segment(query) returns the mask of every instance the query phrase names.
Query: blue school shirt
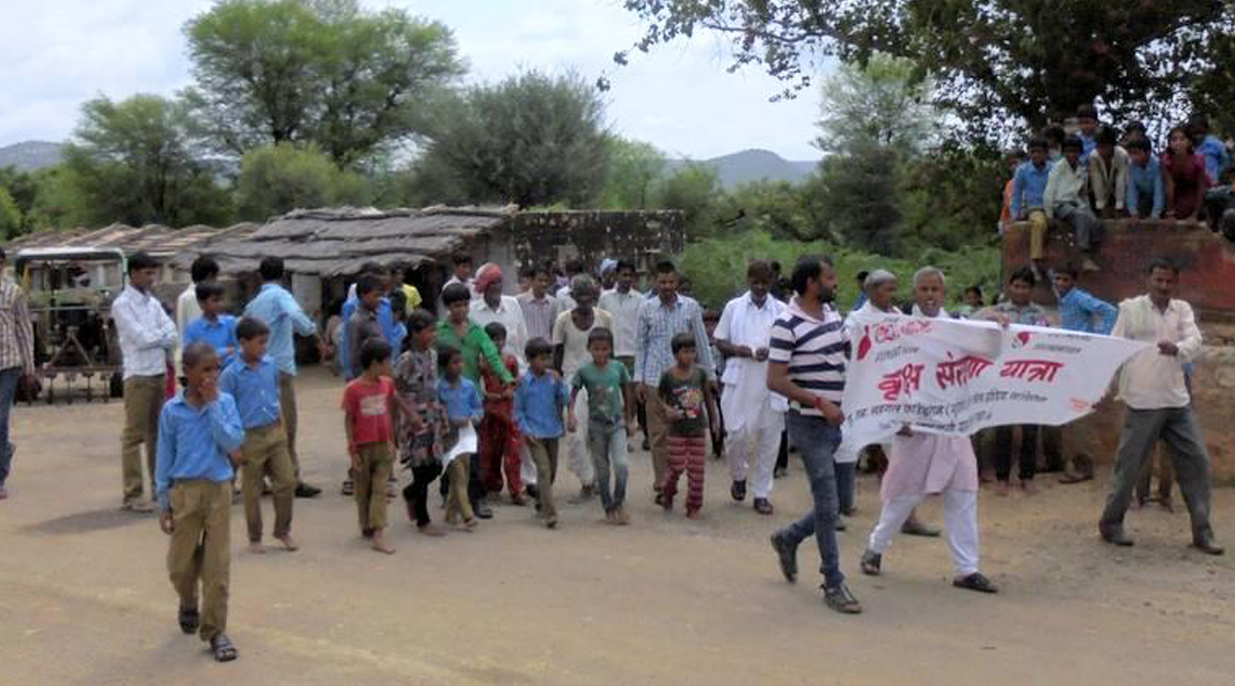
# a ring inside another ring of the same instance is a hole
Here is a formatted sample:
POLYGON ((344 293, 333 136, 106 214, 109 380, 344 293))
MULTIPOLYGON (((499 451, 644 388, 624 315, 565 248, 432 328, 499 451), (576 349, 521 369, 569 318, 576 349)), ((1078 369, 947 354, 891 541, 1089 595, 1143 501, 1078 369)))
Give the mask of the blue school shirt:
POLYGON ((233 397, 244 428, 249 429, 265 427, 273 424, 281 418, 279 375, 278 366, 270 355, 264 355, 255 367, 250 367, 242 356, 238 356, 220 375, 219 388, 233 397))
POLYGON ((195 319, 186 327, 184 338, 184 349, 195 342, 204 342, 212 346, 220 357, 221 368, 226 368, 235 357, 235 352, 227 353, 227 349, 237 350, 238 344, 235 334, 236 318, 230 315, 220 314, 214 322, 203 316, 195 319))
MULTIPOLYGON (((383 336, 393 349, 396 359, 400 353, 403 341, 406 336, 406 326, 400 321, 396 321, 389 298, 382 297, 378 307, 377 314, 378 320, 383 332, 383 336)), ((359 299, 353 293, 345 302, 342 308, 342 325, 341 340, 339 348, 345 379, 352 379, 361 375, 364 370, 352 370, 350 356, 346 353, 349 349, 348 323, 359 305, 359 299)))
POLYGON ((1109 335, 1113 328, 1119 311, 1112 305, 1074 286, 1058 303, 1061 316, 1061 327, 1066 330, 1109 335), (1094 321, 1096 316, 1100 322, 1096 325, 1094 321))
POLYGON ((157 464, 155 472, 155 490, 162 510, 167 511, 170 506, 168 493, 173 483, 180 480, 201 479, 217 483, 231 481, 235 473, 227 454, 238 449, 244 441, 244 430, 232 396, 221 392, 215 401, 199 409, 189 405, 181 392, 163 406, 159 417, 158 430, 157 464))
POLYGON ((448 417, 452 420, 470 419, 479 420, 483 418, 484 412, 479 393, 474 383, 465 377, 460 377, 457 387, 444 378, 438 380, 437 389, 439 400, 446 409, 448 417))
POLYGON ((1043 198, 1053 163, 1048 159, 1040 170, 1030 161, 1024 162, 1018 167, 1014 177, 1014 182, 1010 208, 1013 219, 1019 219, 1022 211, 1026 211, 1033 208, 1044 208, 1043 198))
POLYGON ((1078 131, 1077 136, 1082 143, 1082 153, 1080 157, 1080 161, 1082 164, 1086 162, 1088 157, 1096 148, 1097 144, 1096 137, 1091 137, 1078 131))
POLYGON ((1204 156, 1206 169, 1212 183, 1220 183, 1222 173, 1231 165, 1231 159, 1224 143, 1217 137, 1211 134, 1206 136, 1203 142, 1196 151, 1204 156))
POLYGON ((295 376, 296 370, 293 332, 304 336, 310 336, 317 333, 317 328, 313 321, 304 312, 292 294, 277 283, 266 283, 261 288, 258 294, 246 307, 245 314, 251 316, 264 322, 270 330, 268 341, 268 353, 278 364, 280 371, 295 376))
POLYGON ((520 379, 515 393, 514 414, 520 429, 525 435, 540 439, 557 438, 563 435, 564 431, 562 412, 569 401, 570 392, 564 381, 547 372, 538 377, 530 371, 520 379))
POLYGON ((1129 162, 1129 170, 1126 197, 1126 207, 1134 214, 1138 214, 1142 195, 1152 198, 1152 209, 1149 217, 1156 219, 1161 218, 1164 207, 1164 188, 1159 159, 1155 156, 1150 156, 1144 168, 1133 162, 1129 162))

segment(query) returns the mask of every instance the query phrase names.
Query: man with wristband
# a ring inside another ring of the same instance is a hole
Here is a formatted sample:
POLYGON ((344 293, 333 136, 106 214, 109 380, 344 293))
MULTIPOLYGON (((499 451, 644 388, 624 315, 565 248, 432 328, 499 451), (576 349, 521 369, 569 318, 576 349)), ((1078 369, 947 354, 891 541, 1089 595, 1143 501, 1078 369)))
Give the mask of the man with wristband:
POLYGON ((796 263, 791 280, 795 296, 772 327, 767 384, 769 389, 788 398, 790 402, 787 424, 790 441, 799 449, 810 482, 814 503, 812 511, 772 535, 771 543, 777 554, 782 573, 792 583, 797 575, 796 551, 799 543, 814 534, 820 553, 824 600, 831 609, 844 614, 859 614, 862 606, 847 587, 839 563, 839 552, 835 529, 839 514, 833 455, 842 438, 840 429, 844 416, 839 405, 843 394, 845 378, 845 351, 841 317, 827 305, 834 300, 837 278, 831 260, 824 256, 804 256, 796 263))

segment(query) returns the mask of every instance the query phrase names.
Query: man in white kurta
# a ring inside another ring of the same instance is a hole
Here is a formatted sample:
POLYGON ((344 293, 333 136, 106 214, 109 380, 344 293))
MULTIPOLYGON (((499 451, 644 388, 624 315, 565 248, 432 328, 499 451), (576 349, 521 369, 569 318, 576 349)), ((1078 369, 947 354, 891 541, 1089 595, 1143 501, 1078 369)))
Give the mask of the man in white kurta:
POLYGON ((784 313, 784 304, 768 295, 773 273, 767 262, 758 259, 748 267, 748 292, 727 303, 714 333, 718 348, 726 355, 727 361, 722 380, 724 388, 721 398, 721 407, 727 429, 726 450, 729 458, 732 480, 731 494, 735 501, 744 501, 749 478, 754 507, 759 514, 770 515, 775 511, 769 499, 773 488, 773 474, 784 423, 785 402, 783 397, 770 392, 766 386, 770 335, 773 323, 784 313))
MULTIPOLYGON (((979 570, 979 534, 977 521, 978 485, 977 461, 968 437, 929 434, 907 427, 892 439, 888 470, 883 479, 881 490, 882 507, 879 520, 869 539, 868 548, 861 561, 862 572, 877 576, 881 571, 882 555, 913 510, 927 495, 942 494, 944 501, 945 525, 956 572, 953 582, 954 587, 992 594, 998 590, 979 570)), ((948 317, 941 307, 944 300, 945 284, 943 273, 927 266, 915 275, 915 316, 948 317)))

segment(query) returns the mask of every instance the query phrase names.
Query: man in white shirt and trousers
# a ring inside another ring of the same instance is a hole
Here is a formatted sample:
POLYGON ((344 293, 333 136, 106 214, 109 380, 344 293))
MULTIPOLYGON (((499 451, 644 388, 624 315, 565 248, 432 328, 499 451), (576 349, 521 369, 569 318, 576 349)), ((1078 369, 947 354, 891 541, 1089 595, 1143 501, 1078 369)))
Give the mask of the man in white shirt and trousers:
MULTIPOLYGON (((978 492, 977 462, 969 437, 940 435, 916 431, 907 426, 892 439, 888 470, 881 485, 882 507, 879 520, 869 538, 868 548, 861 561, 861 570, 868 575, 880 575, 883 554, 916 506, 929 495, 942 494, 944 502, 945 526, 956 572, 952 584, 958 588, 986 593, 997 593, 997 587, 979 571, 979 532, 977 520, 978 492)), ((949 316, 941 309, 945 296, 945 278, 941 271, 933 267, 923 267, 914 276, 915 296, 914 315, 932 318, 949 316)))
POLYGON ((738 502, 745 500, 749 477, 755 512, 771 516, 775 510, 769 499, 773 488, 773 474, 788 401, 767 389, 767 373, 770 335, 773 324, 784 313, 785 305, 768 295, 774 274, 768 261, 756 260, 749 264, 747 272, 748 292, 727 303, 714 333, 718 348, 728 359, 722 381, 724 385, 721 404, 728 434, 726 445, 732 476, 731 497, 738 502))
POLYGON ((141 449, 145 443, 151 500, 155 495, 154 484, 157 449, 158 421, 165 397, 167 365, 173 350, 177 347, 178 337, 175 325, 152 290, 159 271, 159 264, 145 252, 138 252, 128 258, 128 284, 111 305, 111 316, 116 325, 123 361, 125 421, 121 439, 121 451, 124 492, 123 509, 144 513, 153 512, 153 503, 144 497, 141 449))
POLYGON ((1149 266, 1149 293, 1120 302, 1118 318, 1111 335, 1154 344, 1126 361, 1119 376, 1119 396, 1127 405, 1110 491, 1098 526, 1103 540, 1118 547, 1134 545, 1124 532, 1123 521, 1145 462, 1160 438, 1166 443, 1191 520, 1194 548, 1211 555, 1223 555, 1223 549, 1215 544, 1209 519, 1210 501, 1210 461, 1202 432, 1193 410, 1182 367, 1202 352, 1202 336, 1189 303, 1172 297, 1178 285, 1179 267, 1170 261, 1155 258, 1149 266))

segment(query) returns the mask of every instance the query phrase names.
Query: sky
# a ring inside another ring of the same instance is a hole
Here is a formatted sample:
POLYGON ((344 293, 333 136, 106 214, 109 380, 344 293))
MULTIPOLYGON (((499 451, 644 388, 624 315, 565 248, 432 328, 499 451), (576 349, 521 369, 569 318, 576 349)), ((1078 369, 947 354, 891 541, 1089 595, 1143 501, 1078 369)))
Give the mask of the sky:
MULTIPOLYGON (((658 47, 648 54, 633 53, 629 67, 613 64, 613 53, 630 47, 640 35, 639 21, 616 0, 361 0, 366 8, 400 7, 451 26, 470 69, 468 81, 495 81, 526 68, 558 73, 573 69, 592 83, 604 74, 612 85, 606 96, 611 129, 627 137, 652 143, 671 156, 704 159, 749 148, 769 149, 790 160, 815 160, 821 155, 812 145, 818 113, 818 91, 806 91, 793 101, 769 102, 782 86, 756 67, 729 75, 729 51, 722 39, 709 35, 658 47)), ((213 0, 52 0, 45 2, 6 3, 0 43, 0 147, 29 139, 62 141, 72 133, 83 101, 102 95, 118 100, 139 92, 171 95, 192 82, 182 29, 184 22, 211 7, 213 0)))

